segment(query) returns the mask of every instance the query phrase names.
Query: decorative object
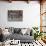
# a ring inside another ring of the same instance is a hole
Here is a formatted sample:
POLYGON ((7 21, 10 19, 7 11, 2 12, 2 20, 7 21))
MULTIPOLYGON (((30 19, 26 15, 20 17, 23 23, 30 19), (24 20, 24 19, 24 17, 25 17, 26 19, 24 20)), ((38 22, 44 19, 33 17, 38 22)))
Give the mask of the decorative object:
POLYGON ((8 10, 8 21, 22 21, 23 19, 23 10, 8 10))

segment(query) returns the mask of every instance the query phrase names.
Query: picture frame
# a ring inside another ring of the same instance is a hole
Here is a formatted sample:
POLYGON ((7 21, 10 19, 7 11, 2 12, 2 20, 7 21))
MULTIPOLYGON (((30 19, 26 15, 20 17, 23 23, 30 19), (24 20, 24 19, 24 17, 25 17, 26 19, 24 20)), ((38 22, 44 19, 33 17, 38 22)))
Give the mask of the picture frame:
POLYGON ((23 21, 23 10, 8 10, 8 21, 23 21))

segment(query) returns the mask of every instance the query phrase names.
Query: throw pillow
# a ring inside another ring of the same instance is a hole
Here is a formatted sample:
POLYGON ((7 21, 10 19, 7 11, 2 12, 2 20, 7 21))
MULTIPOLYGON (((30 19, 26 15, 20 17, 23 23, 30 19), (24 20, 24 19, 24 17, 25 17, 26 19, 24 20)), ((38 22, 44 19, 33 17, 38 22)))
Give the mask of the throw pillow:
POLYGON ((30 35, 30 28, 27 28, 27 30, 25 34, 26 35, 30 35))
POLYGON ((26 27, 25 29, 24 27, 22 30, 21 28, 21 33, 24 35, 27 31, 26 27))
POLYGON ((14 33, 18 33, 22 30, 19 28, 15 28, 14 31, 14 33))

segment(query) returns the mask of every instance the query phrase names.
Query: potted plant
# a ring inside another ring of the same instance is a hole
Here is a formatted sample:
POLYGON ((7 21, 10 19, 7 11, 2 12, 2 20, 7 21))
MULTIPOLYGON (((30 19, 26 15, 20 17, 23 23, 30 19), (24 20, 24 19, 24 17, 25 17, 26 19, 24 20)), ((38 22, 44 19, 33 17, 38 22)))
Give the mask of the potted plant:
POLYGON ((36 31, 34 32, 34 40, 36 40, 37 37, 38 37, 38 33, 37 30, 38 30, 38 27, 32 27, 33 28, 33 31, 36 31), (37 33, 36 32, 37 32, 37 33))
POLYGON ((35 32, 34 35, 34 39, 35 41, 38 37, 41 38, 42 34, 42 32, 39 32, 38 28, 39 29, 38 27, 32 27, 35 32))

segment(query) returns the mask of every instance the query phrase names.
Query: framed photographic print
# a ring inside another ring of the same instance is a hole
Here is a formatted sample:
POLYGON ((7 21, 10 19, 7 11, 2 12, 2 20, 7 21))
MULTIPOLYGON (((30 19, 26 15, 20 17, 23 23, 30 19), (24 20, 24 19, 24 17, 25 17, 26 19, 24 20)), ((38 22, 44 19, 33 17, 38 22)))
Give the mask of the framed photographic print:
POLYGON ((23 19, 23 10, 8 10, 8 21, 22 21, 23 19))

